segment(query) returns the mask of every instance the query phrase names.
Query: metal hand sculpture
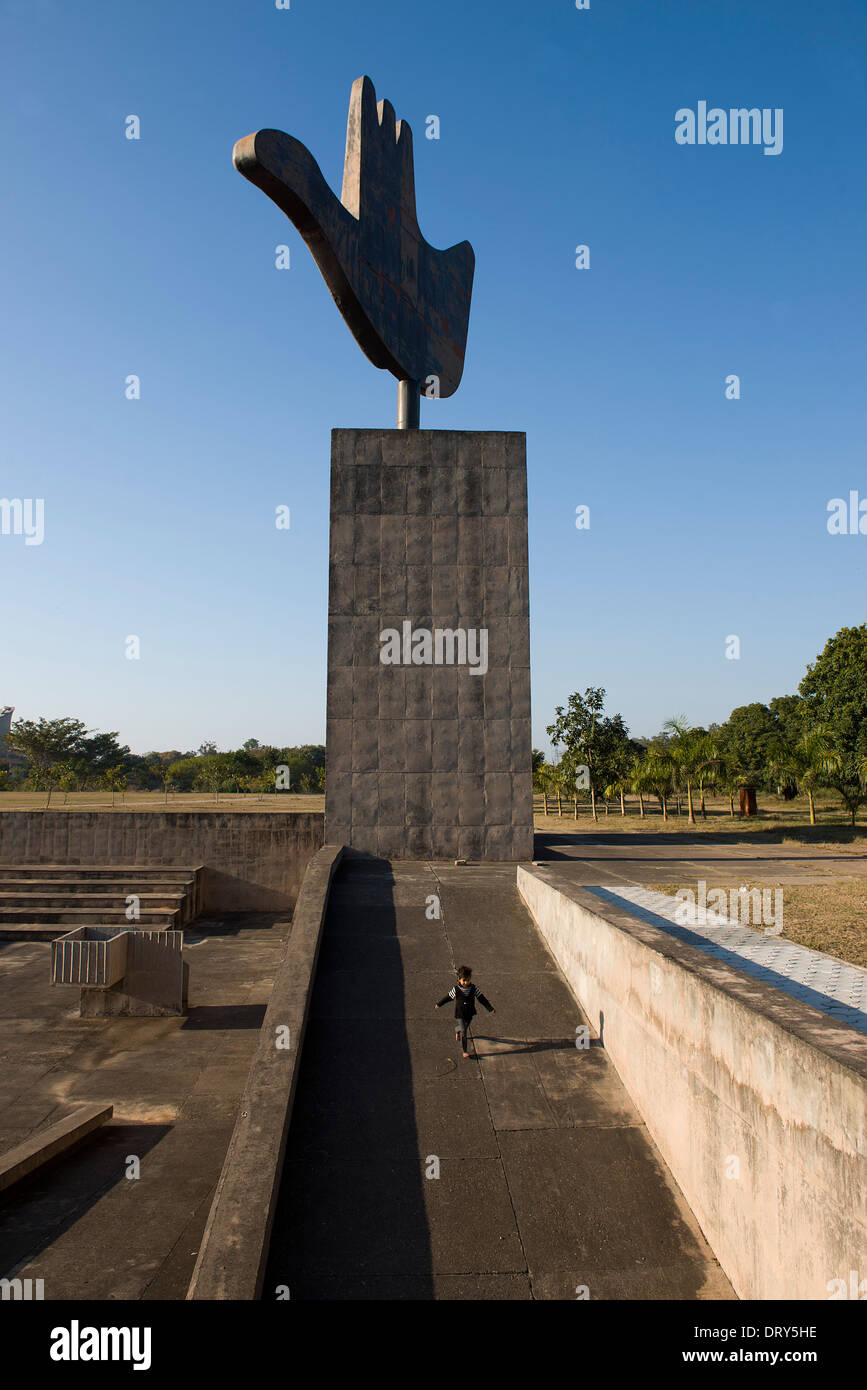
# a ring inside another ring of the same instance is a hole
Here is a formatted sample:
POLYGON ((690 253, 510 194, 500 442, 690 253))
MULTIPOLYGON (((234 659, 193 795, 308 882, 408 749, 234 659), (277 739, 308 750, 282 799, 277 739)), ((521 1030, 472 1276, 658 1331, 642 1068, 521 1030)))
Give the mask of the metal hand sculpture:
POLYGON ((386 99, 377 104, 373 83, 366 75, 352 84, 342 194, 339 201, 326 182, 313 156, 302 143, 281 131, 266 129, 239 140, 232 151, 235 168, 260 188, 285 212, 307 243, 343 317, 367 357, 376 367, 390 371, 399 381, 398 426, 418 428, 419 386, 432 379, 430 394, 448 397, 457 390, 463 370, 474 269, 474 250, 467 240, 443 252, 429 246, 419 228, 416 211, 412 133, 406 121, 396 122, 394 109, 386 99))

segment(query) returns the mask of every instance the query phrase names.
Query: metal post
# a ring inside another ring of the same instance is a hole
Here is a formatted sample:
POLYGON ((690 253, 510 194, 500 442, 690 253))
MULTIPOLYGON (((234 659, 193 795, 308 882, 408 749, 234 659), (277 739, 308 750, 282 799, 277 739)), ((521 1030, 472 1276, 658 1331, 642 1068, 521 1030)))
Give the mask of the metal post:
POLYGON ((407 379, 399 380, 398 390, 397 428, 407 430, 420 428, 420 386, 418 382, 407 379))

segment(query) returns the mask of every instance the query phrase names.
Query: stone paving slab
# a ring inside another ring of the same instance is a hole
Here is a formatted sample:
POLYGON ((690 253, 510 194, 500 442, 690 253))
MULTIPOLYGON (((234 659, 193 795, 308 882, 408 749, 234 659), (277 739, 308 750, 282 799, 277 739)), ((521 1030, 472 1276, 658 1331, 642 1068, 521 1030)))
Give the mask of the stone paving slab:
POLYGON ((686 1205, 660 1157, 648 1147, 647 1134, 639 1124, 603 1128, 587 1127, 531 1132, 500 1133, 499 1139, 509 1186, 520 1218, 522 1239, 530 1272, 580 1268, 592 1294, 595 1269, 622 1270, 626 1276, 638 1264, 651 1262, 681 1268, 681 1297, 692 1298, 705 1279, 684 1243, 689 1227, 686 1205), (649 1219, 653 1225, 653 1242, 649 1243, 649 1219))
POLYGON ((575 1048, 575 1027, 588 1024, 518 895, 514 868, 345 858, 334 881, 299 1076, 263 1297, 287 1283, 293 1300, 574 1299, 579 1264, 594 1297, 733 1298, 728 1284, 597 1038, 588 1049, 575 1048), (480 1008, 472 1030, 471 1059, 464 1062, 454 1036, 453 1005, 434 1012, 433 1005, 451 986, 457 964, 471 964, 477 984, 496 1006, 494 1016, 480 1008), (428 920, 424 909, 431 893, 440 898, 441 916, 428 920))
POLYGON ((678 922, 676 915, 681 904, 670 895, 630 885, 621 885, 616 888, 589 888, 600 897, 616 906, 624 906, 651 925, 660 927, 679 939, 808 1004, 839 1022, 867 1033, 867 970, 744 924, 707 909, 705 921, 678 922))
POLYGON ((595 1044, 587 1049, 576 1049, 573 1037, 560 1040, 476 1040, 476 1052, 479 1057, 493 1123, 497 1130, 574 1127, 588 1124, 598 1128, 635 1124, 635 1110, 601 1048, 595 1044))

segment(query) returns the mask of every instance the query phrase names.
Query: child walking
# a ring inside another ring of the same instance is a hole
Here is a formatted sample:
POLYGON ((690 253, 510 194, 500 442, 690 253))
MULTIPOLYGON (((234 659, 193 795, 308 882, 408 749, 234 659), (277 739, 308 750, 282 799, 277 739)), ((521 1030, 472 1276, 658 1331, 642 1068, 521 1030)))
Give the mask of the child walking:
POLYGON ((476 1012, 475 1003, 477 999, 492 1014, 495 1010, 471 979, 472 969, 462 965, 457 972, 457 984, 434 1007, 438 1009, 453 999, 455 1003, 456 1041, 461 1041, 464 1060, 468 1058, 467 1043, 468 1028, 476 1012))

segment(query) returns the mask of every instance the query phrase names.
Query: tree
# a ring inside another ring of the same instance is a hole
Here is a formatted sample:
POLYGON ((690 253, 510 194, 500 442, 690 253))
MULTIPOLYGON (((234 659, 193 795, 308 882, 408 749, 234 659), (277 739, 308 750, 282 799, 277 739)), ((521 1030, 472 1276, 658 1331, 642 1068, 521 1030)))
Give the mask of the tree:
POLYGON ((703 819, 707 818, 705 792, 714 788, 723 770, 723 759, 719 740, 715 728, 708 731, 695 731, 698 756, 696 767, 696 775, 700 798, 700 809, 703 819))
POLYGON ((143 761, 132 756, 128 746, 119 746, 117 731, 105 733, 94 733, 92 737, 82 737, 75 750, 77 763, 82 771, 89 775, 100 775, 112 767, 121 767, 125 772, 143 761))
POLYGON ((114 807, 116 791, 124 792, 128 784, 128 780, 125 774, 122 766, 116 766, 107 770, 103 779, 107 787, 110 788, 112 795, 112 807, 114 807))
POLYGON ((854 827, 857 809, 867 798, 862 771, 867 752, 867 623, 857 627, 843 628, 828 642, 799 685, 799 691, 806 703, 810 725, 826 725, 839 761, 835 770, 828 775, 827 784, 835 790, 849 813, 854 827))
POLYGON ((755 792, 765 784, 772 749, 780 734, 778 720, 768 706, 758 702, 735 708, 720 733, 723 756, 730 775, 729 786, 730 798, 735 787, 743 789, 742 808, 749 815, 755 814, 755 792))
POLYGON ((78 750, 83 739, 87 732, 86 727, 81 721, 69 718, 50 720, 40 717, 38 721, 18 720, 13 723, 6 737, 6 743, 13 750, 23 755, 33 769, 42 770, 67 759, 78 750))
POLYGON ((149 770, 154 780, 161 784, 164 790, 165 804, 168 804, 168 798, 171 781, 170 764, 160 762, 152 763, 149 770))
POLYGON ((644 752, 634 752, 630 762, 628 775, 629 779, 629 789, 636 793, 639 799, 640 817, 645 818, 644 793, 646 786, 643 777, 644 752))
POLYGON ((576 692, 569 697, 566 709, 557 706, 555 721, 546 728, 554 747, 564 746, 561 761, 564 776, 575 786, 580 774, 590 791, 593 818, 597 821, 596 798, 612 781, 624 774, 630 748, 628 731, 620 714, 603 718, 605 689, 586 688, 583 697, 576 692))
POLYGON ((555 769, 553 765, 545 762, 536 775, 536 784, 543 797, 543 806, 544 814, 548 816, 548 798, 556 786, 556 780, 555 769))
POLYGON ((631 790, 631 778, 627 769, 622 775, 615 778, 605 787, 606 809, 607 813, 607 802, 609 797, 619 796, 621 812, 621 816, 625 818, 626 812, 624 796, 627 790, 631 790))
POLYGON ((668 799, 674 787, 677 773, 677 764, 669 751, 663 743, 652 745, 640 767, 639 778, 641 787, 658 798, 664 821, 668 820, 668 799))
POLYGON ((562 795, 564 787, 565 774, 560 762, 549 765, 547 783, 553 790, 557 797, 558 809, 557 814, 562 818, 562 795))
POLYGON ((547 814, 547 772, 544 751, 536 749, 531 750, 533 791, 542 793, 543 797, 545 814, 547 814))
POLYGON ((64 791, 64 805, 68 800, 68 792, 77 790, 79 783, 79 776, 75 768, 68 764, 59 764, 56 769, 60 789, 64 791))
MULTIPOLYGON (((769 703, 769 708, 774 716, 780 741, 791 747, 795 747, 805 731, 807 720, 807 706, 801 695, 774 697, 769 703)), ((797 777, 791 777, 778 782, 778 793, 787 800, 793 799, 799 792, 797 777)))
POLYGON ((41 716, 38 721, 17 720, 7 736, 8 746, 23 755, 27 762, 29 783, 34 787, 47 785, 52 769, 63 767, 66 780, 65 791, 101 778, 110 767, 119 766, 128 772, 146 768, 146 760, 134 757, 127 746, 119 746, 117 731, 102 733, 88 730, 82 721, 71 718, 49 720, 41 716))
POLYGON ((814 793, 819 786, 828 785, 828 779, 839 770, 840 756, 834 749, 832 732, 828 724, 816 724, 803 730, 794 742, 782 738, 775 747, 770 767, 772 775, 785 782, 794 781, 798 792, 806 792, 809 801, 811 826, 816 824, 814 793))
POLYGON ((688 805, 688 824, 695 825, 695 820, 692 792, 693 785, 699 776, 704 756, 702 738, 705 730, 691 729, 684 714, 669 719, 663 727, 670 736, 668 750, 675 766, 675 782, 686 784, 688 805))

